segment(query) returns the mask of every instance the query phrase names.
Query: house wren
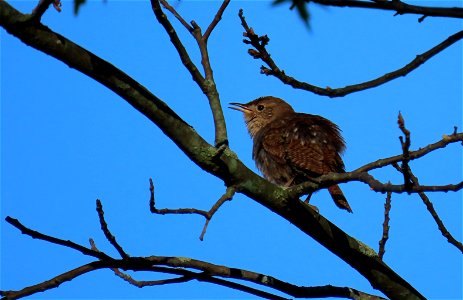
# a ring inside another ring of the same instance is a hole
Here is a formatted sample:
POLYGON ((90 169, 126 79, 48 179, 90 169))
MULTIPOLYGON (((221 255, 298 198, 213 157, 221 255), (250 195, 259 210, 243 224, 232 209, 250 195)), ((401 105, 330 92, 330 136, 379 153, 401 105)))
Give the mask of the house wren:
MULTIPOLYGON (((343 162, 340 155, 345 150, 345 144, 337 125, 320 116, 295 112, 291 106, 281 99, 270 96, 265 96, 252 101, 246 104, 232 103, 230 108, 243 112, 247 128, 253 140, 253 157, 257 167, 268 180, 276 184, 287 187, 299 184, 313 178, 332 172, 340 173, 345 171, 343 162)), ((350 212, 352 211, 343 193, 337 184, 327 188, 337 206, 350 212)))

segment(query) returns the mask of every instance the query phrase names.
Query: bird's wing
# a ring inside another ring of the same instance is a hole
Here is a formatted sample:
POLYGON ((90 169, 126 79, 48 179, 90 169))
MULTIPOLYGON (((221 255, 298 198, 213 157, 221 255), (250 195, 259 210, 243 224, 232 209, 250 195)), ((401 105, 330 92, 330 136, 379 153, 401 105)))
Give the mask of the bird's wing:
POLYGON ((344 172, 344 166, 340 154, 344 149, 344 142, 341 137, 338 128, 332 123, 322 117, 304 114, 293 115, 290 122, 283 120, 271 123, 266 134, 262 136, 262 146, 266 152, 276 158, 289 164, 295 171, 304 173, 308 176, 313 177, 332 172, 344 172))

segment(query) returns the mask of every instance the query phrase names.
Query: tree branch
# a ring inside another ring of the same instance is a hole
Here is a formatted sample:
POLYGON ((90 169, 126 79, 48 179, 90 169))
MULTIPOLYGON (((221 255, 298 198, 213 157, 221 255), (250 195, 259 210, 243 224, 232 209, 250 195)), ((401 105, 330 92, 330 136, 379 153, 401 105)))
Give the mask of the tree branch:
POLYGON ((103 253, 92 250, 86 247, 80 245, 68 240, 64 240, 54 237, 42 234, 42 233, 29 229, 19 222, 19 220, 6 216, 5 221, 12 225, 16 228, 20 230, 22 234, 28 235, 35 239, 39 239, 55 244, 67 247, 78 251, 85 255, 91 256, 100 259, 111 260, 112 258, 103 253))
POLYGON ((104 218, 104 213, 102 205, 100 200, 98 198, 96 201, 96 208, 98 215, 101 227, 102 230, 105 236, 110 243, 118 252, 120 256, 124 259, 124 258, 128 258, 129 256, 123 249, 116 240, 116 238, 111 233, 108 228, 107 224, 104 218))
POLYGON ((202 38, 206 44, 210 35, 214 29, 220 21, 224 12, 226 8, 230 2, 230 0, 224 0, 222 4, 216 14, 214 18, 206 30, 202 38))
POLYGON ((40 283, 15 291, 11 290, 7 291, 0 291, 0 295, 4 297, 0 300, 11 300, 23 298, 40 292, 44 292, 51 289, 59 287, 63 283, 70 281, 82 275, 99 269, 106 268, 106 264, 101 261, 94 261, 71 270, 61 274, 55 277, 40 283))
MULTIPOLYGON (((328 87, 324 88, 300 81, 290 76, 286 75, 284 71, 279 68, 271 57, 266 48, 269 41, 268 35, 259 36, 254 33, 253 29, 249 27, 244 17, 242 9, 239 14, 243 26, 245 30, 244 36, 249 39, 243 39, 243 43, 252 45, 255 49, 249 49, 248 52, 254 59, 261 59, 268 67, 261 66, 261 74, 270 75, 274 76, 284 83, 294 88, 308 91, 321 96, 327 96, 331 98, 340 97, 356 92, 376 87, 402 76, 406 76, 434 56, 463 38, 463 30, 452 35, 442 42, 424 53, 418 55, 409 63, 403 67, 391 72, 385 74, 375 79, 357 84, 350 85, 340 88, 334 88, 328 87)), ((397 1, 387 1, 388 4, 397 1)))
MULTIPOLYGON (((435 210, 433 205, 429 198, 424 192, 420 192, 419 195, 426 207, 429 212, 430 213, 442 234, 447 240, 451 244, 453 245, 463 253, 463 244, 455 239, 447 229, 435 210)), ((419 182, 417 177, 409 170, 408 170, 411 180, 414 185, 419 186, 419 182)), ((402 173, 405 171, 396 163, 392 166, 402 173)))
POLYGON ((150 210, 152 213, 164 215, 167 214, 197 214, 203 216, 206 220, 203 229, 199 238, 202 242, 208 226, 208 225, 213 216, 222 205, 227 201, 232 200, 233 197, 236 191, 234 187, 227 187, 226 191, 217 201, 211 208, 209 211, 206 211, 194 208, 165 209, 158 209, 155 207, 154 186, 152 179, 150 177, 150 200, 149 202, 150 210))
MULTIPOLYGON (((213 277, 215 276, 242 280, 271 288, 285 293, 294 297, 316 298, 325 297, 339 297, 353 299, 383 299, 383 298, 365 293, 348 287, 338 287, 329 285, 310 287, 302 287, 291 284, 270 276, 241 269, 231 268, 185 257, 167 257, 163 256, 133 257, 128 256, 123 259, 113 259, 106 254, 98 250, 94 242, 90 240, 92 252, 106 258, 79 267, 36 285, 31 286, 18 291, 1 291, 0 294, 8 299, 17 299, 57 287, 64 282, 69 281, 91 271, 104 268, 112 269, 118 276, 132 284, 140 287, 185 282, 195 279, 229 287, 265 298, 283 300, 285 298, 240 284, 213 277), (142 271, 148 271, 173 274, 183 276, 178 278, 153 281, 136 281, 130 276, 119 271, 121 268, 125 270, 142 271), (193 269, 201 272, 195 273, 186 269, 193 269)), ((30 229, 24 233, 34 238, 39 238, 51 243, 56 244, 77 250, 86 247, 75 244, 63 244, 56 238, 42 239, 46 235, 30 229)), ((16 223, 11 224, 16 227, 16 223)))
POLYGON ((463 18, 463 9, 458 7, 430 7, 413 5, 407 4, 399 0, 383 1, 369 1, 347 0, 311 0, 311 2, 327 6, 346 7, 377 9, 395 11, 395 15, 414 14, 433 17, 463 18))
MULTIPOLYGON (((378 192, 390 192, 401 193, 405 192, 416 193, 428 191, 437 192, 457 191, 463 189, 463 181, 456 184, 451 184, 440 186, 424 186, 424 185, 408 187, 406 189, 404 185, 393 185, 389 183, 383 184, 370 175, 368 171, 384 167, 396 163, 401 162, 405 159, 404 154, 394 156, 378 160, 364 165, 351 172, 341 173, 332 173, 318 177, 290 188, 286 190, 292 197, 299 197, 308 193, 340 183, 346 183, 352 181, 358 181, 366 183, 374 190, 378 192)), ((463 144, 463 133, 457 133, 456 131, 449 135, 444 135, 442 139, 435 143, 426 146, 415 151, 408 151, 408 159, 411 161, 422 157, 438 149, 444 148, 450 144, 460 142, 463 144)))
MULTIPOLYGON (((204 78, 190 58, 188 53, 182 43, 171 23, 169 21, 167 17, 163 12, 160 6, 159 1, 155 0, 151 0, 151 5, 155 16, 158 21, 163 27, 167 33, 173 45, 176 49, 184 66, 191 74, 193 79, 198 85, 202 90, 203 86, 204 78)), ((206 92, 203 90, 204 94, 206 92)))
POLYGON ((219 96, 214 80, 207 47, 207 41, 209 36, 219 21, 230 0, 225 0, 219 9, 214 19, 207 29, 206 36, 201 35, 201 29, 193 20, 191 26, 177 13, 175 9, 164 0, 151 0, 153 11, 158 21, 164 28, 178 52, 184 65, 192 75, 195 81, 208 99, 211 109, 213 117, 215 129, 215 146, 228 145, 227 131, 219 96), (201 54, 201 62, 204 71, 205 77, 201 75, 197 68, 191 60, 177 35, 175 30, 161 9, 159 2, 167 9, 183 24, 196 40, 201 54))
POLYGON ((387 192, 386 200, 384 206, 384 220, 383 225, 382 236, 379 242, 379 248, 378 255, 380 259, 384 259, 383 258, 385 251, 385 246, 387 241, 389 237, 389 228, 390 230, 389 222, 390 220, 389 215, 391 208, 391 204, 392 192, 387 192))
POLYGON ((413 185, 410 178, 410 173, 411 171, 409 165, 409 150, 411 143, 410 136, 410 132, 405 126, 405 122, 401 113, 399 111, 398 120, 399 129, 403 132, 404 136, 403 138, 402 136, 398 136, 401 144, 403 155, 402 165, 401 167, 403 171, 402 173, 404 177, 404 187, 406 191, 410 193, 409 191, 412 189, 413 185))
POLYGON ((376 253, 371 248, 350 236, 297 199, 293 198, 287 191, 263 179, 245 166, 228 147, 220 150, 210 145, 162 101, 133 79, 109 63, 41 24, 26 24, 18 26, 24 16, 4 1, 0 1, 0 25, 26 44, 55 58, 99 82, 120 96, 154 123, 194 162, 204 170, 223 180, 227 186, 235 186, 238 191, 249 197, 290 222, 302 231, 313 238, 333 253, 338 256, 360 273, 375 287, 391 298, 407 297, 411 299, 425 299, 418 291, 377 257, 376 253))

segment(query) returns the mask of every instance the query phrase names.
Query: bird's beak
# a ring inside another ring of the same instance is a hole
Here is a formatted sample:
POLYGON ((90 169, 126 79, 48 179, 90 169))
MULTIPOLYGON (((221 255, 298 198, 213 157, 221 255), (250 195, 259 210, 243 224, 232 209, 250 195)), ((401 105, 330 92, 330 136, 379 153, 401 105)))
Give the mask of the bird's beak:
POLYGON ((240 111, 244 113, 247 113, 251 111, 252 110, 245 105, 246 104, 236 103, 228 103, 232 106, 229 106, 230 109, 232 109, 240 111))

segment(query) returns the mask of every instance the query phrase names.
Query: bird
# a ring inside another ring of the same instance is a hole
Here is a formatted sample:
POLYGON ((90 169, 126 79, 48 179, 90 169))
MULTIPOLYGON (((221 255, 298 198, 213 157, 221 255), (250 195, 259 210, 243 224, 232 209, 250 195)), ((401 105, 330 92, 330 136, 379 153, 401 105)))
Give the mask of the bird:
MULTIPOLYGON (((232 102, 229 108, 243 112, 247 129, 253 141, 253 150, 252 155, 257 167, 266 179, 273 183, 287 188, 331 172, 340 173, 345 172, 345 167, 341 156, 346 147, 339 127, 327 119, 317 115, 295 112, 291 105, 279 98, 271 96, 264 96, 245 104, 232 102)), ((328 187, 328 191, 336 205, 340 208, 352 213, 352 210, 340 187, 336 184, 328 187)), ((309 194, 306 203, 311 198, 309 194)))

